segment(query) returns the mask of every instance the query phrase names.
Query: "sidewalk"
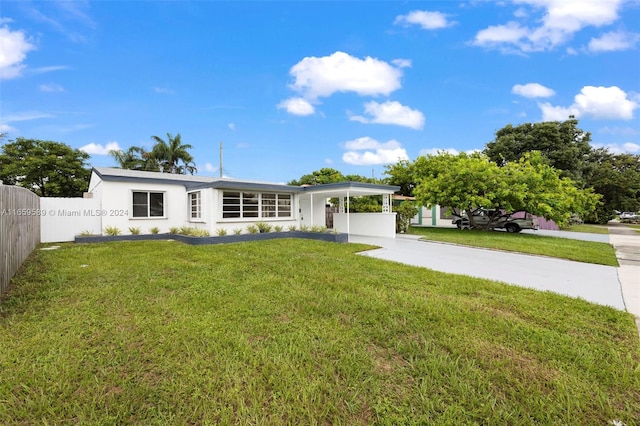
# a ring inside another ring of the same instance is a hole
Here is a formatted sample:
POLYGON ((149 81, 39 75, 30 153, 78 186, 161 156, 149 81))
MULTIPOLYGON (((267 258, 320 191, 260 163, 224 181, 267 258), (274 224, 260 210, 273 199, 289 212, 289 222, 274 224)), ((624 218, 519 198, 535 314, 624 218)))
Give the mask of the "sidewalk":
POLYGON ((619 263, 618 274, 626 310, 636 317, 636 323, 640 331, 640 234, 631 228, 620 226, 611 226, 609 229, 609 241, 614 246, 619 263))

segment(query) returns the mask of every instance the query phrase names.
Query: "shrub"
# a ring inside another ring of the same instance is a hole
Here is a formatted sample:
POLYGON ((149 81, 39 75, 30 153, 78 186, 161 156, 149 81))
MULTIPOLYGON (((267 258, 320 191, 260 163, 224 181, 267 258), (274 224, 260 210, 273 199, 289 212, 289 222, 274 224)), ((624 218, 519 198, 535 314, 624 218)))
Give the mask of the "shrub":
POLYGON ((121 232, 119 228, 111 226, 107 226, 106 228, 105 226, 104 233, 107 235, 112 236, 116 236, 121 234, 121 232))
POLYGON ((159 233, 159 229, 157 226, 150 229, 151 234, 157 234, 159 233))
POLYGON ((208 237, 210 236, 210 232, 206 229, 193 229, 192 234, 192 236, 201 237, 208 237))
POLYGON ((129 232, 133 235, 139 235, 140 233, 140 228, 138 227, 129 227, 129 232))
POLYGON ((80 236, 90 236, 94 235, 91 231, 85 230, 84 230, 79 233, 80 236))
POLYGON ((223 236, 227 235, 227 230, 223 228, 221 228, 216 230, 216 234, 219 236, 223 236))
POLYGON ((242 229, 241 228, 237 228, 233 229, 233 235, 238 235, 242 234, 242 229))
POLYGON ((274 226, 274 231, 277 232, 282 232, 283 230, 283 226, 277 225, 278 226, 274 226))
POLYGON ((255 225, 252 224, 247 226, 247 232, 251 234, 254 234, 259 233, 259 228, 255 225))
POLYGON ((256 225, 260 233, 267 233, 271 231, 272 227, 273 226, 269 224, 264 222, 257 222, 256 225))
POLYGON ((192 228, 185 226, 179 228, 179 232, 178 233, 183 235, 190 236, 196 236, 194 235, 196 231, 196 230, 192 228))
POLYGON ((311 232, 320 233, 325 233, 327 230, 326 226, 315 225, 311 227, 311 232))
POLYGON ((416 204, 410 201, 404 201, 397 206, 395 206, 394 210, 396 213, 396 232, 404 233, 408 231, 410 224, 411 220, 414 216, 418 214, 419 209, 416 204))
POLYGON ((300 227, 300 231, 304 232, 308 232, 309 231, 309 227, 306 225, 301 225, 300 227))
POLYGON ((290 225, 288 228, 289 231, 292 232, 297 230, 295 229, 297 229, 295 225, 290 225))
POLYGON ((169 233, 172 234, 176 234, 180 233, 180 228, 176 227, 172 227, 169 229, 169 233))

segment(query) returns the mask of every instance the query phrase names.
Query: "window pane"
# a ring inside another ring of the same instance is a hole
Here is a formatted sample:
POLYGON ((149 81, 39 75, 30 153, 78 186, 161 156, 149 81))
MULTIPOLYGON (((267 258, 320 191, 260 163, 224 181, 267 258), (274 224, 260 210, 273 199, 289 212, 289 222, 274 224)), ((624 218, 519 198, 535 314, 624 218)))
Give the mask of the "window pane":
POLYGON ((192 219, 197 219, 201 217, 201 203, 200 201, 201 197, 201 193, 199 192, 189 193, 190 203, 190 215, 192 219))
POLYGON ((133 208, 133 217, 147 217, 148 213, 146 204, 144 205, 134 205, 133 208))
POLYGON ((149 193, 149 209, 151 217, 160 217, 164 216, 164 212, 163 208, 164 200, 163 202, 164 194, 162 193, 149 193))
POLYGON ((291 217, 291 198, 290 194, 278 194, 278 217, 291 217))
POLYGON ((148 217, 148 192, 133 192, 133 217, 148 217))

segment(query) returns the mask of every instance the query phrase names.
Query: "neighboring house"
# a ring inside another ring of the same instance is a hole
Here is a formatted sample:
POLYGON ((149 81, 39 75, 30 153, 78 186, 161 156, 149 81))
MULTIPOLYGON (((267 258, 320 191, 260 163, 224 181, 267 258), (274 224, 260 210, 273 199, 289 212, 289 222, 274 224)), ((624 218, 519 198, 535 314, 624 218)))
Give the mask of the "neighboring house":
POLYGON ((290 226, 301 227, 325 226, 325 206, 328 198, 338 198, 340 203, 339 212, 333 214, 334 231, 351 234, 390 237, 395 237, 395 214, 391 210, 390 197, 400 187, 353 182, 308 186, 298 186, 218 178, 96 167, 92 171, 88 192, 100 208, 100 229, 110 226, 125 231, 131 227, 140 228, 142 233, 148 233, 151 228, 158 227, 163 234, 173 227, 193 227, 208 230, 212 236, 220 229, 224 229, 230 234, 236 229, 242 229, 245 233, 248 225, 263 222, 282 226, 286 231, 290 226), (349 213, 349 196, 383 195, 382 211, 378 213, 349 213))

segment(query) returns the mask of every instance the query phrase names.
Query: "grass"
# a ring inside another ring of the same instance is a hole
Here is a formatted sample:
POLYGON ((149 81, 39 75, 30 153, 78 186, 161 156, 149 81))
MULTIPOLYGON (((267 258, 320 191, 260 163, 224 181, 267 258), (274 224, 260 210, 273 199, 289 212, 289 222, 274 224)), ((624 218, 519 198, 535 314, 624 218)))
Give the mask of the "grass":
POLYGON ((209 246, 192 246, 166 241, 65 245, 56 251, 35 251, 12 282, 13 289, 0 304, 0 424, 128 424, 149 425, 226 424, 609 424, 615 420, 633 426, 640 417, 640 346, 632 315, 576 299, 354 255, 367 246, 289 239, 250 243, 209 246))
POLYGON ((609 234, 608 228, 606 225, 584 224, 577 225, 571 225, 565 228, 562 228, 563 231, 578 232, 590 233, 599 234, 609 234))
POLYGON ((582 262, 614 266, 619 266, 614 249, 609 243, 593 242, 528 234, 514 234, 498 231, 489 232, 472 230, 462 231, 450 228, 411 227, 409 233, 423 235, 425 240, 444 242, 469 246, 503 250, 531 254, 547 256, 582 262))

